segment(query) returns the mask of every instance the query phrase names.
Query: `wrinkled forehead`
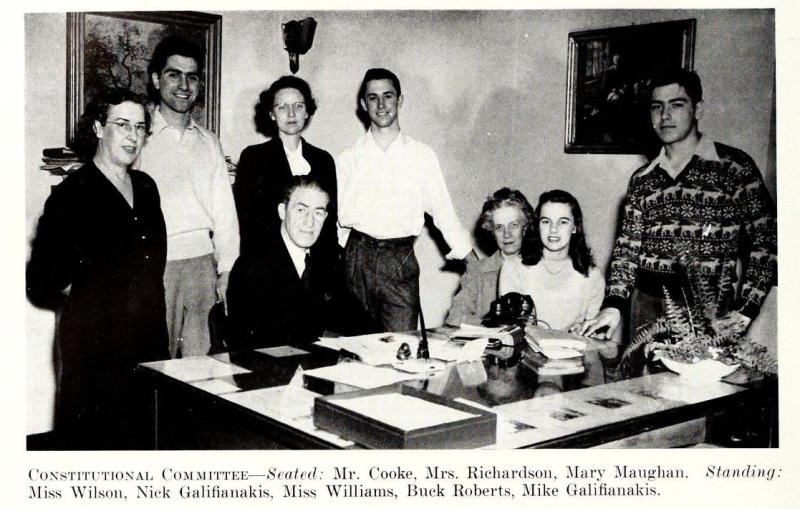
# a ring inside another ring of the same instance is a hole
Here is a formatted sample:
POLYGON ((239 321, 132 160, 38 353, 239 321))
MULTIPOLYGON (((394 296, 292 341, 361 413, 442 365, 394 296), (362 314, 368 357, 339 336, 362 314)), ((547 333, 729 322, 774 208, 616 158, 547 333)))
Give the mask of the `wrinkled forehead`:
POLYGON ((511 222, 523 220, 525 219, 523 211, 518 206, 510 205, 504 205, 492 211, 491 220, 496 225, 503 225, 511 222))
POLYGON ((289 208, 298 204, 302 204, 312 209, 321 208, 326 208, 330 199, 326 192, 316 187, 297 187, 292 193, 289 200, 289 208))

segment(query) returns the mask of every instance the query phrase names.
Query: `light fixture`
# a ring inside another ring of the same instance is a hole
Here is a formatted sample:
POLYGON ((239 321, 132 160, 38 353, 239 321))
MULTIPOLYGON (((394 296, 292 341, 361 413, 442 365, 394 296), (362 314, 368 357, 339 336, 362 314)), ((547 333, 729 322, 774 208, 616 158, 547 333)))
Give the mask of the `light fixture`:
POLYGON ((283 37, 285 48, 289 54, 290 70, 295 75, 299 69, 299 55, 305 54, 312 46, 317 23, 311 16, 302 20, 294 20, 282 24, 283 37))

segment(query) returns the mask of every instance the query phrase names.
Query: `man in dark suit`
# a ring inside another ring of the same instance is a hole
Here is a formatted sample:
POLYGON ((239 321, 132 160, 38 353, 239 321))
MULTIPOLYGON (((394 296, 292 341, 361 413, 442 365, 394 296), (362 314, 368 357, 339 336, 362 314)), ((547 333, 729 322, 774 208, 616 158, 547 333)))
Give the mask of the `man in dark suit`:
POLYGON ((281 345, 303 345, 314 341, 325 331, 334 331, 344 334, 356 334, 369 329, 368 316, 345 290, 335 254, 316 245, 328 215, 329 195, 317 179, 306 176, 297 176, 290 179, 282 200, 277 208, 281 226, 266 233, 269 237, 262 248, 242 255, 237 261, 232 271, 228 291, 229 334, 228 348, 234 350, 281 345))

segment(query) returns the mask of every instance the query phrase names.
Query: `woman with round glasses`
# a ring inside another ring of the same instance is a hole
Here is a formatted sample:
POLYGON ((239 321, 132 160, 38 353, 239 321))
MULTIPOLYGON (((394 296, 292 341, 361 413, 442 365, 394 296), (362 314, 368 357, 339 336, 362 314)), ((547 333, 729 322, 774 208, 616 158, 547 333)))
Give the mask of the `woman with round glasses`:
POLYGON ((508 264, 517 265, 521 264, 520 252, 524 234, 533 218, 533 209, 521 191, 503 188, 493 193, 484 204, 479 221, 482 228, 492 234, 498 250, 488 258, 480 259, 472 258, 468 260, 467 269, 461 279, 460 286, 453 299, 452 306, 446 318, 446 324, 456 326, 463 324, 478 325, 489 311, 492 301, 499 297, 497 285, 501 267, 508 264))
POLYGON ((534 212, 534 220, 523 240, 520 253, 522 264, 504 267, 499 284, 501 293, 515 292, 530 295, 533 299, 539 321, 554 329, 577 331, 584 320, 597 314, 604 296, 605 284, 602 274, 596 269, 594 260, 585 238, 582 213, 578 202, 570 193, 560 190, 552 190, 542 194, 534 212))
POLYGON ((268 142, 244 148, 239 160, 234 193, 239 218, 241 253, 263 247, 268 238, 266 231, 279 225, 278 206, 282 199, 282 191, 293 176, 308 175, 318 180, 331 197, 328 207, 329 214, 318 242, 332 249, 338 249, 336 230, 337 192, 335 164, 330 154, 310 144, 301 136, 316 111, 316 104, 309 85, 303 79, 293 76, 285 76, 278 79, 260 94, 259 101, 255 108, 255 122, 257 131, 271 138, 268 142))
POLYGON ((147 428, 143 406, 144 396, 134 384, 134 369, 138 363, 168 358, 163 279, 166 256, 166 231, 156 184, 147 174, 129 168, 140 152, 148 127, 149 119, 141 98, 126 90, 109 89, 89 103, 79 122, 75 147, 86 163, 53 189, 39 221, 26 273, 28 297, 35 305, 62 310, 57 321, 56 348, 58 361, 57 378, 56 433, 64 440, 59 447, 79 449, 124 449, 141 447, 137 434, 147 428))

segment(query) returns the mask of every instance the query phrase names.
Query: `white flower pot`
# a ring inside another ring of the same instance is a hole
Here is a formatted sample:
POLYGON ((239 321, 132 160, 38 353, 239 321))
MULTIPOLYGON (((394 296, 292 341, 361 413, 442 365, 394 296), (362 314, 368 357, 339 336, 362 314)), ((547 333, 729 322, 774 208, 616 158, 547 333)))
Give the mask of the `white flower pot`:
POLYGON ((739 364, 729 365, 713 359, 706 359, 693 363, 686 363, 673 360, 661 355, 660 360, 668 369, 683 376, 706 380, 718 380, 733 373, 739 366, 739 364))

